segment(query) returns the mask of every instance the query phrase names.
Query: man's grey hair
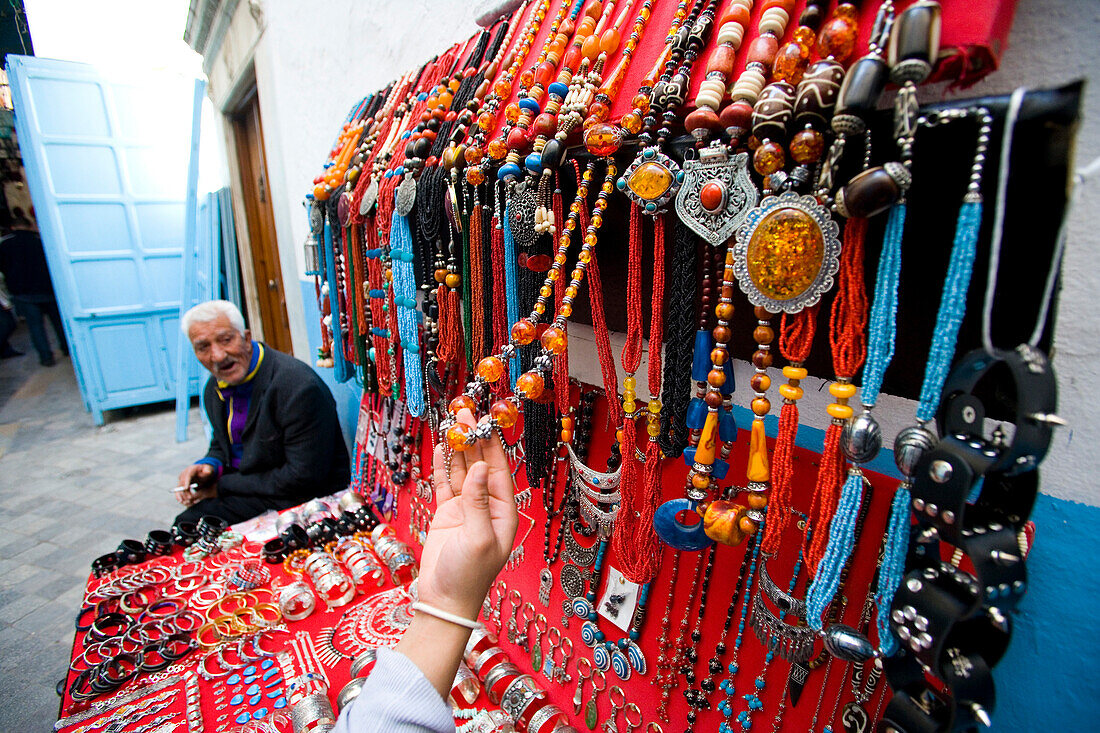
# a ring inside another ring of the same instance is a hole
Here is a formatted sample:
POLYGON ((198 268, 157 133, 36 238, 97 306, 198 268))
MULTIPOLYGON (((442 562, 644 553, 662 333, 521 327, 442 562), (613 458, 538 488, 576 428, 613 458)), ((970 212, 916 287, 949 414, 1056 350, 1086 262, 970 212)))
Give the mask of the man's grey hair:
POLYGON ((190 328, 193 324, 209 322, 215 320, 220 316, 225 316, 236 330, 243 333, 246 328, 243 315, 236 305, 226 300, 210 300, 194 306, 185 313, 180 322, 180 327, 185 336, 190 337, 190 328))

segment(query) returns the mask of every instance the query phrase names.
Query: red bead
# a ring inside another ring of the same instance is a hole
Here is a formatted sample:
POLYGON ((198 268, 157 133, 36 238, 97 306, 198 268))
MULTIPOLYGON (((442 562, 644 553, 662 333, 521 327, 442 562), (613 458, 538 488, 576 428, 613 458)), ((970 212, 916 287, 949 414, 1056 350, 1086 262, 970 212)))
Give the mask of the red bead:
POLYGON ((728 80, 733 74, 735 59, 735 52, 732 46, 726 45, 720 45, 715 48, 710 57, 707 64, 707 73, 717 71, 723 73, 728 80))
POLYGON ((583 53, 582 48, 573 44, 565 54, 563 61, 563 68, 567 68, 575 72, 579 66, 580 62, 583 57, 583 53))
POLYGON ((723 108, 719 116, 721 123, 726 129, 735 128, 743 130, 747 130, 751 124, 753 108, 748 102, 742 100, 730 104, 723 108))
POLYGON ((509 132, 507 138, 507 146, 509 150, 515 150, 520 151, 524 149, 528 146, 529 142, 527 131, 522 128, 516 127, 509 132))
POLYGON ((556 131, 556 120, 554 115, 544 112, 536 117, 531 128, 535 135, 540 135, 544 137, 550 137, 554 135, 556 131))
POLYGON ((777 37, 770 35, 760 36, 753 40, 749 47, 746 59, 746 63, 761 63, 770 68, 773 62, 779 46, 777 37))
POLYGON ((688 114, 684 121, 685 129, 689 132, 699 129, 713 130, 717 130, 721 128, 722 124, 717 113, 713 110, 707 107, 700 107, 688 114))
POLYGON ((535 75, 535 81, 545 88, 554 81, 554 76, 556 71, 556 67, 548 61, 544 61, 537 69, 535 75))

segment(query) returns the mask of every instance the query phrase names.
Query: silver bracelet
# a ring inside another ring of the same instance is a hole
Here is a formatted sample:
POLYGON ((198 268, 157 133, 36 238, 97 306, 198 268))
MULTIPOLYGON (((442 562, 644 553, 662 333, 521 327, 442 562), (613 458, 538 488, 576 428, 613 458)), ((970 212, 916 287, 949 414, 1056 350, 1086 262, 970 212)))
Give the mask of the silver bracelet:
POLYGON ((418 601, 411 604, 411 610, 424 613, 439 619, 467 629, 474 630, 481 628, 481 623, 475 620, 471 620, 435 607, 421 601, 418 601))
POLYGON ((538 688, 531 676, 526 674, 520 676, 507 687, 501 698, 500 707, 512 717, 513 721, 519 722, 520 718, 533 701, 545 697, 546 693, 538 688))
POLYGON ((500 700, 500 696, 494 693, 493 689, 497 683, 509 675, 513 675, 517 676, 521 674, 521 670, 514 664, 509 661, 505 661, 490 668, 486 675, 484 685, 489 700, 494 704, 499 704, 500 700))
POLYGON ((313 733, 326 733, 334 728, 336 723, 336 715, 329 701, 326 693, 317 692, 307 695, 291 707, 291 720, 294 733, 302 733, 307 730, 313 733))
POLYGON ((554 717, 564 714, 562 710, 552 703, 550 703, 536 711, 532 716, 527 725, 527 729, 528 733, 540 733, 541 729, 554 717))

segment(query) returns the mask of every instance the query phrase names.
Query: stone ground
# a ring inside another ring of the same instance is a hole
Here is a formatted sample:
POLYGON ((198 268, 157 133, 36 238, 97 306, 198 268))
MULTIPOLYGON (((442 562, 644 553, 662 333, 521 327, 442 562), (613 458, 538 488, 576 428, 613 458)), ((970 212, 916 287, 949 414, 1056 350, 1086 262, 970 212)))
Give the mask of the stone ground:
POLYGON ((181 467, 204 453, 205 441, 197 408, 190 409, 188 442, 176 443, 174 402, 107 412, 105 426, 95 427, 90 413, 84 409, 70 360, 61 357, 53 368, 40 367, 22 323, 10 342, 26 356, 0 361, 0 676, 4 689, 0 696, 0 731, 48 731, 58 716, 58 699, 54 688, 65 672, 74 635, 74 622, 92 559, 114 549, 123 538, 143 539, 149 529, 168 527, 179 508, 169 491, 181 467))

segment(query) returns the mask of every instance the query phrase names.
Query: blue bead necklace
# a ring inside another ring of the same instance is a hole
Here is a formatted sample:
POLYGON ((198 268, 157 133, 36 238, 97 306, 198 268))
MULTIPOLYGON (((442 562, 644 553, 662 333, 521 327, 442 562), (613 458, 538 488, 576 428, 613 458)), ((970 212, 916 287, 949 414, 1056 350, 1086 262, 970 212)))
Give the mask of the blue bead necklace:
MULTIPOLYGON (((935 417, 943 384, 954 356, 959 328, 963 319, 982 215, 981 179, 992 119, 987 109, 979 107, 928 114, 917 119, 918 127, 936 126, 956 120, 976 118, 980 124, 968 189, 959 211, 952 249, 916 416, 921 425, 935 417)), ((877 401, 884 373, 895 353, 897 297, 900 278, 901 251, 907 207, 903 200, 890 211, 878 270, 869 328, 868 354, 863 373, 863 414, 849 422, 844 440, 846 452, 851 460, 862 463, 873 458, 881 443, 881 433, 870 412, 877 401)), ((894 494, 875 596, 880 653, 889 656, 897 650, 897 641, 889 630, 888 615, 893 596, 902 578, 908 542, 910 492, 908 476, 916 462, 915 452, 931 446, 935 438, 923 425, 900 432, 895 443, 895 460, 906 477, 894 494)), ((808 624, 817 631, 822 629, 823 614, 839 588, 841 570, 853 551, 855 519, 861 502, 864 480, 861 472, 854 466, 844 486, 836 514, 829 528, 829 543, 807 595, 808 624)))
POLYGON ((406 406, 412 416, 421 417, 425 414, 425 400, 420 352, 419 321, 421 315, 416 306, 416 285, 413 261, 415 257, 408 218, 394 211, 392 218, 390 240, 393 275, 394 301, 397 307, 398 327, 401 342, 404 365, 406 406))

